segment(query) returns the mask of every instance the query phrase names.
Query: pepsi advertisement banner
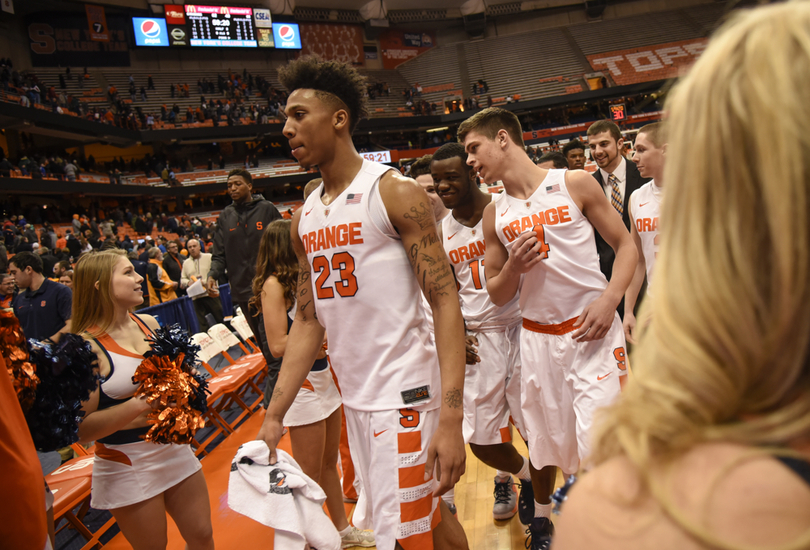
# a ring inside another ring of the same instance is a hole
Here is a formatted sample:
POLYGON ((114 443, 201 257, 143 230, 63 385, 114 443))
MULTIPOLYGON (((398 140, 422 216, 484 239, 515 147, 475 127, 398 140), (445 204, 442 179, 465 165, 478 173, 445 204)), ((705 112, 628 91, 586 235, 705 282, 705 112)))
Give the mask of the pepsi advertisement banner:
POLYGON ((301 49, 302 47, 301 39, 298 24, 294 23, 277 23, 273 22, 273 35, 276 49, 301 49))
POLYGON ((169 47, 169 36, 165 20, 161 18, 149 18, 133 17, 132 20, 136 46, 148 46, 169 47))

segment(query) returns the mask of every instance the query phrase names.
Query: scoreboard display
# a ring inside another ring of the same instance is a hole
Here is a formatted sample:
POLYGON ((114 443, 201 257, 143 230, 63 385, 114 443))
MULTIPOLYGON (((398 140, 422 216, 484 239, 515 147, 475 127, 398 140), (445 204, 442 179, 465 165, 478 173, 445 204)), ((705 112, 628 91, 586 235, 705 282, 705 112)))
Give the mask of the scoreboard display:
POLYGON ((164 4, 164 17, 132 17, 135 46, 204 47, 231 47, 254 48, 301 49, 301 40, 297 23, 274 23, 269 9, 250 7, 164 4))
POLYGON ((253 9, 246 7, 186 5, 184 7, 190 46, 221 47, 258 47, 257 36, 253 18, 253 9))

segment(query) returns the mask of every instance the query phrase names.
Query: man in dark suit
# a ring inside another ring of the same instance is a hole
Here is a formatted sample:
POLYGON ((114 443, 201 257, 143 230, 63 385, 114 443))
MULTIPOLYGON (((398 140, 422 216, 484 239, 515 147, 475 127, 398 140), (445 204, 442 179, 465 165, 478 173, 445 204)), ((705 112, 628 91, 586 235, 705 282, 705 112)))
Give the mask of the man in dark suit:
MULTIPOLYGON (((624 142, 620 129, 615 123, 609 120, 599 120, 588 128, 587 135, 592 157, 599 168, 593 175, 604 191, 629 231, 630 226, 629 199, 631 194, 650 179, 642 178, 633 162, 628 161, 622 154, 624 142)), ((595 238, 600 261, 600 269, 610 281, 615 254, 613 250, 597 232, 595 238)), ((623 299, 618 308, 619 313, 623 316, 623 299)))

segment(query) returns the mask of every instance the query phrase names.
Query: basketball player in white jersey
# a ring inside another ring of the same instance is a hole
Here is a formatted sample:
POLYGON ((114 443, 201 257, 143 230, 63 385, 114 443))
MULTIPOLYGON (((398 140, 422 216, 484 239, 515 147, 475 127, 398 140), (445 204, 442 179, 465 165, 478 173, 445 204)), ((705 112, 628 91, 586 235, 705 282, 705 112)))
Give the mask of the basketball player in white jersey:
POLYGON ((660 122, 643 126, 637 134, 633 159, 643 178, 654 178, 632 193, 629 202, 632 238, 638 250, 639 257, 635 273, 625 295, 624 330, 627 341, 632 344, 636 343, 634 335, 636 323, 634 311, 645 276, 647 280, 647 293, 651 292, 652 275, 658 249, 660 205, 663 193, 664 170, 666 150, 666 143, 664 123, 660 122))
POLYGON ((278 382, 258 436, 270 447, 270 463, 276 463, 275 449, 283 430, 282 419, 306 377, 327 329, 333 366, 341 388, 353 461, 366 491, 355 512, 355 525, 374 527, 379 550, 467 549, 464 531, 438 496, 456 483, 464 471, 465 454, 462 433, 464 357, 463 323, 452 271, 438 237, 429 198, 418 184, 388 167, 364 160, 356 151, 350 134, 366 113, 363 97, 364 78, 346 64, 303 56, 279 70, 279 79, 290 93, 285 111, 287 118, 283 132, 302 167, 318 166, 324 181, 293 216, 291 235, 300 266, 296 319, 292 326, 278 382), (430 340, 418 295, 423 289, 433 309, 436 345, 430 340))
POLYGON ((519 293, 523 324, 520 339, 521 363, 521 405, 532 466, 535 514, 529 529, 532 550, 549 548, 552 533, 550 498, 558 466, 566 473, 576 473, 589 448, 589 432, 595 410, 610 404, 620 395, 619 373, 624 366, 625 340, 616 308, 630 282, 637 260, 637 252, 627 229, 593 178, 584 171, 546 170, 535 166, 525 152, 519 120, 512 112, 491 107, 473 115, 459 126, 458 136, 468 154, 467 162, 485 182, 503 181, 505 197, 486 206, 482 220, 486 240, 485 269, 488 293, 495 304, 506 305, 519 293), (600 270, 593 231, 598 230, 616 253, 613 275, 609 284, 600 270))
POLYGON ((511 442, 510 414, 521 435, 524 431, 520 407, 520 365, 519 338, 521 318, 517 295, 503 307, 493 304, 487 293, 484 272, 485 243, 482 228, 482 218, 485 207, 503 195, 494 196, 479 189, 475 172, 466 164, 467 154, 460 143, 446 143, 435 152, 430 169, 436 192, 451 213, 440 222, 439 235, 455 273, 467 335, 467 360, 464 396, 464 437, 474 455, 487 465, 496 469, 493 516, 497 520, 510 519, 518 509, 518 499, 514 488, 512 474, 516 474, 521 481, 520 515, 522 523, 529 524, 533 516, 534 504, 528 460, 519 454, 511 442))

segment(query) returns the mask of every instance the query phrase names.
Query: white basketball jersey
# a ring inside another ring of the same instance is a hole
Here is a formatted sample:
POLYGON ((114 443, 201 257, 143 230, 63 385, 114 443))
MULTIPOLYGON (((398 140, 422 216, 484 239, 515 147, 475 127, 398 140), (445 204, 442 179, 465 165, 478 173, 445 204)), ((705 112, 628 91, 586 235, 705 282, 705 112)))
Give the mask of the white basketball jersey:
POLYGON ((660 206, 663 190, 651 180, 631 194, 629 205, 631 222, 635 225, 640 237, 646 266, 647 282, 647 293, 651 291, 652 274, 658 250, 659 236, 659 222, 660 206))
POLYGON ((542 261, 530 271, 522 275, 519 290, 520 298, 519 302, 523 317, 541 324, 557 324, 578 317, 587 305, 599 297, 607 286, 607 281, 600 271, 593 226, 581 212, 567 191, 565 180, 566 170, 550 170, 545 179, 527 200, 515 198, 504 192, 504 198, 496 202, 495 228, 498 237, 509 252, 518 236, 527 231, 535 231, 540 242, 542 261))
POLYGON ((362 167, 350 185, 328 207, 321 202, 323 183, 310 195, 302 208, 298 231, 310 263, 316 311, 319 321, 327 330, 333 367, 337 375, 345 405, 355 410, 374 411, 414 407, 424 410, 439 407, 440 380, 438 358, 419 299, 421 291, 401 242, 387 215, 379 193, 379 179, 390 167, 364 160, 362 167))
MULTIPOLYGON (((505 306, 497 306, 490 299, 486 289, 486 280, 484 270, 485 242, 483 232, 483 221, 479 220, 478 224, 472 229, 457 222, 451 213, 442 220, 442 233, 443 245, 453 267, 458 285, 462 312, 466 328, 472 330, 500 329, 514 326, 521 318, 517 295, 505 306)), ((496 195, 493 200, 500 200, 503 195, 496 195)))

